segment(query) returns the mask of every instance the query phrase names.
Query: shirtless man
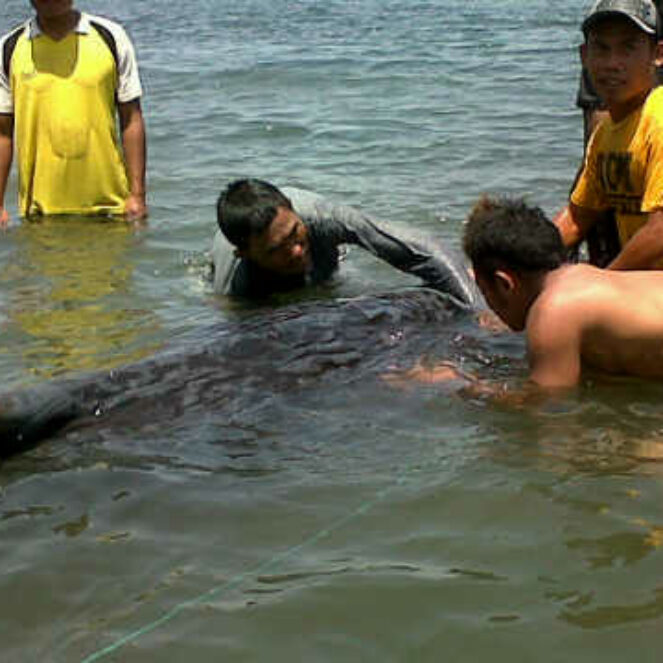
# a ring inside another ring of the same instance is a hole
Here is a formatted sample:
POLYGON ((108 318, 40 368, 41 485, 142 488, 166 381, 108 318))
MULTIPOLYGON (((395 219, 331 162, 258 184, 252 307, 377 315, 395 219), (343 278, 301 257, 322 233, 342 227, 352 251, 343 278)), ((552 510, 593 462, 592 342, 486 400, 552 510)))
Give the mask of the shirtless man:
MULTIPOLYGON (((663 378, 663 273, 656 271, 622 271, 603 270, 586 264, 564 265, 564 249, 558 231, 539 208, 533 208, 518 200, 484 198, 480 200, 469 217, 464 234, 464 249, 472 264, 478 286, 492 310, 514 331, 525 331, 531 382, 541 387, 554 389, 574 386, 579 380, 584 367, 608 373, 653 378, 663 378)), ((474 389, 484 393, 496 390, 472 377, 463 375, 447 364, 433 369, 416 368, 408 376, 428 383, 460 378, 471 382, 474 389)))

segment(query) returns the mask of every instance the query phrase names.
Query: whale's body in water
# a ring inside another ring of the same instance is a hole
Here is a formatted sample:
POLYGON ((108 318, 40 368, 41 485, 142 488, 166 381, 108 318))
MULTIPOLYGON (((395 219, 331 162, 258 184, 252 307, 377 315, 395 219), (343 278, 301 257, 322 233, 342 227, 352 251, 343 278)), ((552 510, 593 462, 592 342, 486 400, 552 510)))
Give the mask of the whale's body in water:
POLYGON ((348 382, 376 376, 433 348, 444 354, 463 320, 467 325, 468 311, 454 300, 428 289, 414 289, 392 294, 284 306, 278 309, 263 310, 242 320, 220 324, 200 330, 152 358, 108 372, 86 374, 0 395, 0 456, 9 456, 47 438, 77 430, 93 436, 95 430, 108 430, 115 426, 133 430, 146 426, 167 430, 185 415, 192 426, 197 416, 237 417, 283 392, 321 388, 340 380, 348 382))

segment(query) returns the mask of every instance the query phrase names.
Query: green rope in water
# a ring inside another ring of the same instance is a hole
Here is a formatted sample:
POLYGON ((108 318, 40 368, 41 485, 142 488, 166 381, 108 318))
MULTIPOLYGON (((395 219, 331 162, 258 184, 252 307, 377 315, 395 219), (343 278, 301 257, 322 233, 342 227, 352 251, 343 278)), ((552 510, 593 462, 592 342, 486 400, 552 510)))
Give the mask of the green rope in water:
POLYGON ((379 491, 370 499, 365 501, 355 509, 327 527, 319 531, 301 543, 281 553, 274 556, 251 570, 236 575, 222 584, 215 587, 192 599, 183 602, 175 606, 159 618, 119 639, 112 644, 86 657, 81 663, 93 663, 117 651, 126 645, 146 635, 171 621, 187 608, 193 607, 218 596, 224 592, 230 591, 240 585, 248 578, 263 574, 284 561, 295 556, 302 551, 340 529, 350 522, 367 513, 390 493, 403 484, 406 478, 404 473, 390 486, 379 491))
MULTIPOLYGON (((352 521, 367 513, 392 492, 404 484, 409 477, 426 469, 431 469, 432 463, 430 462, 424 465, 411 466, 402 470, 393 483, 377 492, 354 509, 327 527, 319 531, 299 544, 294 546, 262 563, 251 570, 235 575, 225 582, 205 592, 194 598, 180 603, 157 619, 119 639, 110 645, 87 656, 81 663, 94 663, 109 655, 113 654, 126 645, 137 640, 171 621, 188 608, 197 606, 239 586, 248 578, 264 574, 280 563, 295 556, 300 552, 345 526, 352 521)), ((421 440, 432 441, 437 438, 412 431, 402 431, 403 435, 413 436, 421 440)), ((383 430, 393 436, 398 430, 383 430)), ((373 427, 380 429, 379 425, 373 427)))

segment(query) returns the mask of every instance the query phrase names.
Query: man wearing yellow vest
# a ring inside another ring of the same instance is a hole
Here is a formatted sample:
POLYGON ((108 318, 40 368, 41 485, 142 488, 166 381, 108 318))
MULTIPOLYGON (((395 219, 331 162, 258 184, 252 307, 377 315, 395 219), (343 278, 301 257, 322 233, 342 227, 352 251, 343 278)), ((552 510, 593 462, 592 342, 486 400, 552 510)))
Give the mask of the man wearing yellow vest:
POLYGON ((122 27, 112 21, 77 11, 72 0, 30 0, 37 15, 0 40, 0 225, 5 225, 9 219, 4 200, 15 144, 19 177, 19 213, 26 217, 57 214, 121 216, 134 220, 147 216, 145 189, 146 140, 140 100, 142 91, 133 47, 122 27), (116 126, 118 115, 121 140, 116 126))

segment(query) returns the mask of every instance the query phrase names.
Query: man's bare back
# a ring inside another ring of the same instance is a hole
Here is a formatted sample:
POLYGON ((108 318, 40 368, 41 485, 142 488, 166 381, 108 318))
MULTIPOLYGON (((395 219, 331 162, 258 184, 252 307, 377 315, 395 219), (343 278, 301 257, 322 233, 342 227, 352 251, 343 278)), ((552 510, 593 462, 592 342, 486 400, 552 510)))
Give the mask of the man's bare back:
POLYGON ((547 273, 541 292, 530 309, 526 326, 528 343, 531 349, 532 372, 535 377, 541 361, 548 364, 548 369, 563 373, 576 355, 583 365, 607 372, 645 377, 663 377, 663 272, 648 271, 626 272, 603 270, 587 265, 568 265, 547 273), (554 359, 558 367, 550 366, 550 359, 554 359))
MULTIPOLYGON (((565 250, 558 230, 538 207, 531 207, 522 199, 494 198, 484 196, 476 204, 465 225, 463 244, 465 252, 470 259, 478 286, 491 310, 513 331, 525 331, 530 371, 529 377, 534 386, 550 389, 568 388, 578 384, 585 366, 607 373, 653 378, 663 378, 663 271, 626 271, 604 270, 585 264, 570 265, 565 263, 565 250)), ((470 383, 473 394, 503 394, 482 381, 462 373, 447 364, 433 369, 417 365, 407 377, 435 383, 459 378, 470 383)))

